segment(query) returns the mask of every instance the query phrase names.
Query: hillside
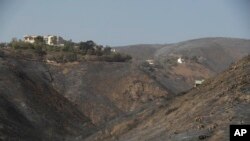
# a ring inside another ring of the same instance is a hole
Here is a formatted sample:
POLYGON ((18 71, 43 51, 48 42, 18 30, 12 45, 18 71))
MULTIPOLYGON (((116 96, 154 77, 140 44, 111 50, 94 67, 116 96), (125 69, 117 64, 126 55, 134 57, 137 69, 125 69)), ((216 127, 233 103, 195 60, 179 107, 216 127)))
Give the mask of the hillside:
POLYGON ((206 138, 211 139, 224 136, 226 127, 231 122, 249 122, 249 112, 242 113, 243 106, 248 107, 249 97, 249 56, 232 66, 230 70, 225 71, 231 63, 236 61, 250 53, 250 40, 222 38, 205 38, 168 45, 142 45, 117 49, 118 52, 129 51, 134 59, 130 61, 112 62, 108 61, 85 59, 92 56, 76 54, 85 58, 59 62, 48 60, 48 56, 53 57, 57 54, 67 55, 74 52, 66 52, 62 50, 50 51, 43 55, 39 55, 32 49, 26 49, 0 48, 0 140, 68 140, 72 141, 87 140, 161 140, 168 138, 175 140, 184 140, 183 138, 194 140, 198 138, 206 138), (205 79, 205 83, 194 90, 193 86, 195 80, 205 79), (155 60, 153 65, 148 64, 144 60, 151 58, 155 60), (218 136, 209 130, 219 130, 218 136), (179 58, 183 58, 183 63, 176 63, 179 58), (221 118, 231 120, 221 121, 221 118))
POLYGON ((206 79, 216 75, 224 70, 232 63, 249 54, 250 52, 250 40, 241 39, 233 38, 203 38, 199 39, 195 39, 173 44, 164 45, 160 46, 150 45, 143 46, 141 45, 122 48, 119 50, 122 52, 127 52, 128 49, 133 57, 141 58, 141 62, 145 61, 147 59, 152 58, 156 64, 150 68, 145 68, 144 71, 148 72, 152 77, 156 78, 156 80, 173 93, 176 94, 183 92, 193 87, 195 79, 196 80, 206 79), (180 57, 184 62, 181 64, 177 63, 177 61, 180 57), (150 50, 145 48, 150 46, 150 50), (146 59, 144 54, 149 54, 146 55, 146 59), (141 52, 142 56, 139 56, 141 52))
POLYGON ((196 39, 182 42, 166 46, 160 49, 155 53, 155 57, 159 60, 164 59, 169 56, 175 56, 190 59, 190 58, 197 59, 197 61, 213 71, 218 72, 222 71, 223 70, 235 60, 237 60, 249 54, 250 50, 249 46, 250 44, 250 40, 241 39, 233 38, 203 38, 199 39, 196 39))
POLYGON ((0 119, 0 140, 17 140, 24 141, 55 140, 61 141, 65 139, 69 140, 77 137, 80 138, 90 135, 95 129, 95 128, 90 119, 83 114, 68 100, 52 88, 49 82, 51 78, 45 65, 38 61, 31 61, 19 60, 6 56, 4 57, 0 57, 0 119))
POLYGON ((67 63, 45 62, 38 58, 31 59, 21 54, 17 56, 8 50, 4 50, 1 56, 0 69, 0 82, 1 110, 4 114, 0 116, 1 120, 0 124, 3 127, 0 132, 3 139, 8 139, 13 136, 13 139, 28 140, 73 140, 85 138, 99 128, 105 126, 106 122, 117 117, 123 116, 131 112, 136 111, 143 107, 145 104, 163 100, 171 96, 164 87, 159 86, 156 81, 141 71, 133 63, 125 62, 87 62, 89 61, 67 63), (9 109, 15 110, 10 113, 9 109))
POLYGON ((87 139, 93 141, 109 141, 113 140, 126 141, 128 140, 133 141, 162 141, 166 140, 177 141, 191 141, 200 140, 223 141, 229 140, 229 124, 250 124, 250 112, 249 110, 250 106, 249 101, 250 103, 250 56, 248 56, 234 64, 228 69, 214 78, 209 79, 202 85, 181 96, 175 98, 174 100, 166 101, 154 107, 150 106, 139 112, 119 120, 113 122, 106 128, 98 132, 87 139))
POLYGON ((149 102, 161 100, 171 96, 164 87, 160 86, 155 80, 138 69, 138 67, 131 63, 120 63, 112 62, 114 63, 96 62, 81 62, 79 63, 70 63, 62 65, 54 65, 52 64, 48 65, 50 71, 53 78, 52 84, 55 89, 61 94, 62 94, 78 107, 82 112, 89 116, 95 124, 99 125, 113 118, 141 108, 144 104, 149 102))

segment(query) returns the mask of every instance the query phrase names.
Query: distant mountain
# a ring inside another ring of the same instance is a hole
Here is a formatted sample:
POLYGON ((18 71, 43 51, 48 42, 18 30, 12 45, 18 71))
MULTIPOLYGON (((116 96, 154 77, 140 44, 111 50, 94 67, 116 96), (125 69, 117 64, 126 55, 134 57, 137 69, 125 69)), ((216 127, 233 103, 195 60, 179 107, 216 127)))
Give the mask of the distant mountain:
POLYGON ((232 59, 238 59, 245 55, 249 54, 250 46, 250 39, 229 38, 219 37, 216 37, 212 38, 203 38, 190 40, 177 43, 169 44, 142 44, 125 46, 115 47, 118 52, 122 52, 127 53, 132 55, 132 57, 143 60, 147 59, 167 56, 173 53, 180 53, 177 55, 189 56, 189 57, 197 55, 203 56, 207 55, 210 59, 217 59, 212 57, 214 57, 213 54, 229 55, 232 61, 232 59), (209 53, 212 52, 212 54, 206 54, 209 53), (209 51, 211 52, 206 52, 209 51))
POLYGON ((154 58, 154 55, 157 50, 163 47, 164 47, 164 45, 156 44, 140 44, 136 45, 124 46, 117 47, 113 47, 117 50, 116 51, 124 53, 129 54, 133 57, 134 60, 144 60, 154 58))
POLYGON ((207 67, 208 67, 214 71, 217 72, 224 70, 230 64, 234 61, 239 59, 249 54, 250 52, 250 40, 233 38, 200 38, 202 39, 198 39, 181 42, 176 44, 168 45, 158 50, 157 51, 154 55, 157 59, 163 59, 168 57, 169 56, 174 56, 191 58, 193 57, 197 57, 197 59, 201 58, 204 60, 203 63, 206 63, 207 67))
POLYGON ((135 57, 142 62, 148 59, 154 59, 157 68, 153 67, 155 71, 150 72, 150 75, 157 79, 156 80, 173 93, 177 94, 185 91, 193 87, 195 80, 206 79, 224 70, 233 62, 238 60, 246 55, 250 54, 250 40, 233 38, 201 38, 182 42, 173 44, 163 45, 143 45, 131 46, 122 48, 118 51, 132 54, 133 57, 135 57), (176 62, 179 58, 183 59, 184 63, 180 64, 176 62))

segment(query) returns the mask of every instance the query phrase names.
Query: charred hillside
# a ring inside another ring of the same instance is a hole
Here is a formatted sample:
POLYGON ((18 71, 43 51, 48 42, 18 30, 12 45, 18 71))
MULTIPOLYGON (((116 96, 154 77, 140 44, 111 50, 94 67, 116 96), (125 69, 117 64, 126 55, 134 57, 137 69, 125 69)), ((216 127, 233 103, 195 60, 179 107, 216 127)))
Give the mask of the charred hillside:
POLYGON ((249 110, 250 106, 249 101, 250 103, 250 56, 248 56, 238 62, 230 66, 230 68, 213 78, 209 79, 202 85, 181 96, 179 96, 173 99, 153 108, 146 108, 146 109, 117 122, 112 123, 109 127, 91 136, 88 140, 117 140, 121 141, 125 140, 136 141, 142 141, 146 140, 159 141, 169 140, 174 141, 193 141, 198 140, 223 141, 229 140, 229 124, 250 124, 250 112, 249 110))
POLYGON ((47 62, 40 59, 39 57, 31 59, 21 54, 17 55, 5 50, 0 59, 0 81, 1 107, 1 124, 3 128, 1 128, 1 137, 5 140, 11 139, 16 140, 75 140, 84 139, 98 129, 106 125, 107 122, 118 117, 126 116, 129 113, 140 110, 146 104, 164 100, 171 96, 164 87, 160 86, 152 78, 145 74, 132 63, 128 62, 91 62, 87 61, 79 62, 63 63, 47 62))
POLYGON ((166 45, 146 46, 142 45, 116 50, 110 54, 92 55, 79 48, 75 59, 71 60, 75 50, 67 52, 62 49, 50 51, 45 48, 56 49, 51 46, 45 46, 44 50, 36 50, 40 48, 14 48, 6 47, 0 49, 0 140, 67 140, 71 141, 84 140, 90 141, 129 140, 175 140, 227 140, 228 130, 228 125, 234 123, 249 123, 249 56, 236 63, 231 64, 250 53, 249 40, 218 38, 205 38, 166 45), (98 60, 99 57, 121 58, 119 51, 135 52, 132 60, 122 61, 98 60), (193 89, 194 80, 206 79, 203 84, 193 89), (143 60, 153 56, 151 64, 143 60), (143 52, 141 56, 135 57, 136 55, 140 55, 139 51, 143 52), (39 55, 40 51, 48 53, 39 55), (143 46, 148 49, 139 49, 143 46))
POLYGON ((115 62, 111 63, 101 62, 82 62, 74 64, 50 65, 48 66, 53 77, 52 85, 59 93, 63 95, 73 103, 84 113, 89 116, 96 125, 101 125, 106 122, 118 116, 126 115, 128 113, 140 109, 144 105, 156 101, 160 101, 165 99, 171 97, 171 93, 170 93, 163 87, 159 85, 156 81, 146 74, 140 70, 132 63, 119 63, 115 62))
POLYGON ((91 134, 95 129, 95 127, 88 118, 84 115, 68 100, 53 89, 49 82, 51 78, 44 64, 38 61, 33 61, 17 60, 14 58, 5 56, 0 58, 0 108, 0 134, 1 140, 42 140, 63 140, 68 139, 83 138, 91 134))

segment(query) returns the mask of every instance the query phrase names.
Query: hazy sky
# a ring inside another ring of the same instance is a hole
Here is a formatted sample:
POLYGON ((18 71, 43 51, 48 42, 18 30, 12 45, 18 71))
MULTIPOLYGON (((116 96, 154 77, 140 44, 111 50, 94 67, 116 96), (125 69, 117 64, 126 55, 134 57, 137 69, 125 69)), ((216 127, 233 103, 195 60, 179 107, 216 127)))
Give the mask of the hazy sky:
POLYGON ((99 44, 115 46, 120 45, 143 43, 170 43, 203 37, 231 37, 246 38, 250 39, 250 4, 249 0, 0 0, 0 42, 6 41, 10 41, 12 37, 22 38, 25 34, 39 34, 43 35, 52 34, 59 35, 67 39, 71 39, 76 42, 80 41, 93 40, 99 44))

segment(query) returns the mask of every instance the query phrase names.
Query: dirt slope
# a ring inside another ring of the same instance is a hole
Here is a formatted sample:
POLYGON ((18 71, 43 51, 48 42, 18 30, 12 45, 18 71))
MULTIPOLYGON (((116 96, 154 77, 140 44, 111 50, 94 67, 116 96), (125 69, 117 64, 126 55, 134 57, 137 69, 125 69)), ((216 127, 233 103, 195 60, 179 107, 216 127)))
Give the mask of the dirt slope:
POLYGON ((55 89, 61 94, 62 94, 78 107, 82 112, 89 116, 89 117, 96 125, 100 125, 113 118, 119 116, 123 115, 140 108, 146 103, 157 101, 164 99, 170 96, 166 89, 162 87, 149 76, 141 71, 132 63, 120 63, 90 62, 75 63, 60 65, 49 65, 49 69, 53 78, 52 84, 55 89))

